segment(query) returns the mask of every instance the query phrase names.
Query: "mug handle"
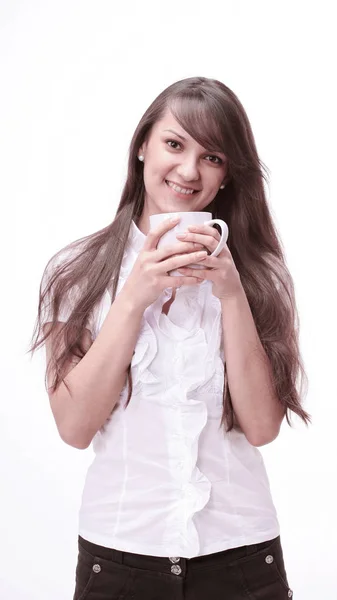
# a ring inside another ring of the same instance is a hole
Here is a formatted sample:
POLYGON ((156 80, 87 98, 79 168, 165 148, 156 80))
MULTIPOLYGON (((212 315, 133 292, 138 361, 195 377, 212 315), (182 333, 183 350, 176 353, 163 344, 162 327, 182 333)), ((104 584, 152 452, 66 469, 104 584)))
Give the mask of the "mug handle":
POLYGON ((209 225, 218 224, 221 228, 221 238, 216 249, 209 255, 212 256, 218 256, 226 244, 228 237, 229 230, 227 225, 223 220, 219 219, 212 219, 210 220, 205 222, 204 225, 209 225))
MULTIPOLYGON (((228 238, 228 232, 229 232, 227 224, 223 220, 219 219, 214 219, 204 222, 205 225, 209 225, 218 224, 221 228, 221 238, 216 249, 209 256, 217 256, 225 246, 228 238)), ((195 269, 204 269, 203 265, 199 264, 188 264, 187 267, 195 269)), ((176 275, 181 276, 182 274, 177 270, 170 271, 170 275, 176 275)))

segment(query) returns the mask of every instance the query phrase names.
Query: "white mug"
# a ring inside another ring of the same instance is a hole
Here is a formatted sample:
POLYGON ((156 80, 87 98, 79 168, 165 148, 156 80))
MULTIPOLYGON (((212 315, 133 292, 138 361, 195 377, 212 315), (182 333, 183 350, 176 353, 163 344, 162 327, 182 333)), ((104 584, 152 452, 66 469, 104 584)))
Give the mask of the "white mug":
MULTIPOLYGON (((157 245, 157 248, 179 242, 176 236, 179 233, 185 232, 189 226, 202 224, 207 225, 211 225, 218 224, 221 228, 221 238, 215 250, 209 256, 217 256, 225 246, 228 238, 228 226, 222 219, 212 219, 212 214, 208 212, 199 212, 187 211, 185 212, 163 213, 151 215, 149 218, 150 220, 150 228, 153 229, 159 225, 163 221, 176 216, 180 216, 180 220, 177 225, 164 234, 160 239, 157 245)), ((200 269, 205 268, 200 264, 189 264, 188 267, 191 268, 200 269)), ((175 275, 182 276, 182 273, 176 270, 171 270, 168 275, 175 275)))

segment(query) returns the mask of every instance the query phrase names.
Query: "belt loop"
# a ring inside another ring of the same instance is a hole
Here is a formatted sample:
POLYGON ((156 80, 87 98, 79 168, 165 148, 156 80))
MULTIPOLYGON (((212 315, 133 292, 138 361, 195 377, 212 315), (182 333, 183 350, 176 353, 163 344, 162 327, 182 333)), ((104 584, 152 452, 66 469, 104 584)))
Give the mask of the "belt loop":
POLYGON ((247 545, 245 546, 246 552, 246 556, 249 556, 257 552, 257 544, 250 544, 252 545, 247 545))
POLYGON ((124 552, 113 549, 112 550, 112 560, 120 564, 124 564, 124 552))

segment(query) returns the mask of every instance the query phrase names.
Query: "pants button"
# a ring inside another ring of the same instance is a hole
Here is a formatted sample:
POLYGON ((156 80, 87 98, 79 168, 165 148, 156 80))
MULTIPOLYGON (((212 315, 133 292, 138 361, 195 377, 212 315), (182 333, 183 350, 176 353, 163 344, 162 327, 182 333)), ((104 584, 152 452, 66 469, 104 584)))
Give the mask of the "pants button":
POLYGON ((176 575, 179 575, 182 571, 182 570, 179 565, 172 565, 171 570, 172 573, 176 575))
POLYGON ((178 563, 180 561, 180 557, 169 557, 169 560, 173 563, 178 563))
POLYGON ((92 569, 95 573, 99 573, 101 570, 101 568, 99 564, 94 564, 92 568, 92 569))

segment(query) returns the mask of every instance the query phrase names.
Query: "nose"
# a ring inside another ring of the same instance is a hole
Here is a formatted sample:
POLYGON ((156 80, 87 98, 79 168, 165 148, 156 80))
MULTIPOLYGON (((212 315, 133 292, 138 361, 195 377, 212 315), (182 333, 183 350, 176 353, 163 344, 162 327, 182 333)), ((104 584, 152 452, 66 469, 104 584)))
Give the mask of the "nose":
POLYGON ((199 178, 199 171, 198 166, 197 159, 191 156, 187 157, 181 158, 181 162, 178 164, 177 172, 181 179, 187 182, 193 181, 197 181, 199 178))

